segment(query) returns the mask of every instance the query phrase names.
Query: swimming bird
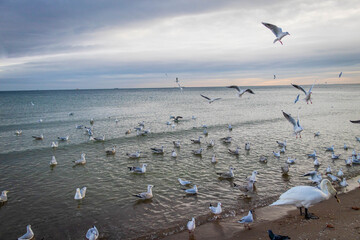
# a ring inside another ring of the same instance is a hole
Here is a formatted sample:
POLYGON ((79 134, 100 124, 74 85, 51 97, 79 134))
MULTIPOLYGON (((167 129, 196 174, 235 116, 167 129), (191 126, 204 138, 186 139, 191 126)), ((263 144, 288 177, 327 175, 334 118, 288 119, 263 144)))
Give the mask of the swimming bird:
POLYGON ((146 170, 147 164, 142 164, 142 167, 128 167, 129 170, 133 173, 139 173, 141 174, 146 172, 146 170))
POLYGON ((314 162, 314 166, 316 166, 316 167, 321 165, 321 164, 318 160, 318 158, 315 158, 314 162))
POLYGON ((283 114, 286 119, 293 125, 293 129, 295 136, 296 134, 296 139, 298 135, 299 135, 301 139, 301 133, 303 130, 303 129, 300 124, 299 121, 299 114, 296 122, 295 119, 290 116, 292 115, 285 113, 283 110, 282 112, 283 114))
POLYGON ((177 156, 177 154, 175 150, 172 150, 171 156, 174 158, 178 157, 177 156))
POLYGON ((344 187, 348 186, 348 184, 345 177, 344 177, 340 183, 338 184, 342 187, 344 187))
POLYGON ((284 154, 286 152, 286 148, 284 147, 283 147, 279 150, 281 151, 279 152, 284 154))
POLYGON ((195 222, 195 218, 193 216, 192 220, 190 220, 187 224, 187 228, 189 232, 193 232, 194 231, 196 226, 195 222))
POLYGON ((134 152, 136 153, 126 153, 127 156, 132 159, 140 158, 140 156, 141 152, 139 151, 134 152))
POLYGON ((316 137, 320 136, 320 132, 319 131, 315 133, 314 132, 314 137, 316 137))
POLYGON ((203 137, 199 136, 198 139, 191 139, 191 142, 195 144, 200 144, 201 142, 201 138, 203 137))
POLYGON ((217 163, 216 155, 214 154, 213 154, 211 159, 211 163, 215 163, 213 164, 217 163))
POLYGON ((58 137, 58 140, 63 141, 68 141, 69 140, 69 136, 64 136, 66 137, 58 137))
POLYGON ((358 179, 359 187, 360 189, 360 178, 358 179))
POLYGON ((332 169, 331 169, 330 165, 329 165, 326 170, 326 174, 331 174, 332 173, 332 169))
POLYGON ((332 147, 325 147, 326 150, 324 151, 329 151, 334 152, 334 145, 330 146, 332 147))
POLYGON ((134 196, 144 200, 153 198, 152 188, 155 186, 151 185, 148 185, 147 190, 147 192, 143 192, 132 196, 134 196))
POLYGON ((291 34, 287 33, 289 32, 284 32, 283 33, 282 28, 280 28, 275 25, 268 23, 262 22, 262 24, 271 30, 276 37, 276 38, 273 43, 276 43, 278 41, 283 45, 282 41, 280 40, 284 37, 291 34))
POLYGON ((50 166, 54 166, 58 164, 57 163, 55 156, 52 156, 52 158, 50 162, 50 166))
POLYGON ((82 125, 76 125, 76 129, 83 129, 84 126, 82 125))
POLYGON ((294 101, 294 105, 295 104, 298 102, 300 95, 299 93, 294 101))
POLYGON ((352 164, 352 157, 350 157, 346 160, 345 158, 345 162, 346 166, 351 166, 352 164))
POLYGON ((234 130, 233 129, 231 124, 228 124, 228 130, 230 131, 234 130))
POLYGON ((184 190, 186 194, 193 195, 194 195, 198 193, 198 190, 197 185, 194 185, 193 188, 187 189, 184 190))
POLYGON ((265 156, 260 156, 259 161, 263 163, 267 163, 267 157, 265 156))
POLYGON ((174 141, 173 142, 175 148, 180 148, 181 144, 182 143, 178 140, 174 141))
POLYGON ((44 138, 43 134, 36 136, 31 136, 36 140, 43 140, 44 138))
POLYGON ((276 75, 274 73, 273 78, 274 79, 276 79, 276 75))
POLYGON ((250 144, 251 143, 247 142, 245 144, 245 150, 248 151, 250 150, 250 144))
POLYGON ((315 149, 314 152, 311 154, 307 154, 308 156, 308 158, 314 158, 314 160, 317 156, 316 151, 315 149))
POLYGON ((357 155, 356 151, 354 150, 356 149, 353 149, 352 153, 353 154, 351 155, 356 157, 357 155))
POLYGON ((249 224, 253 222, 253 215, 251 209, 248 213, 248 215, 241 218, 238 222, 239 223, 245 223, 250 230, 249 225, 249 224))
POLYGON ((340 168, 337 174, 338 177, 343 177, 344 175, 343 170, 342 172, 342 168, 340 168))
POLYGON ((289 170, 290 166, 290 165, 286 163, 282 166, 281 167, 282 175, 288 175, 289 170))
POLYGON ((152 152, 155 154, 164 154, 164 146, 161 146, 161 148, 151 148, 152 152))
POLYGON ((33 107, 35 105, 32 101, 31 104, 33 107))
POLYGON ((323 179, 320 184, 320 190, 316 187, 306 186, 296 186, 290 189, 281 195, 278 200, 269 206, 280 205, 294 205, 299 208, 304 207, 305 209, 305 219, 316 219, 317 217, 313 215, 308 213, 308 208, 313 205, 322 201, 330 198, 331 194, 334 194, 338 202, 337 193, 331 184, 329 180, 323 179))
POLYGON ((312 93, 312 89, 313 89, 315 82, 310 88, 308 92, 306 92, 301 86, 294 84, 291 85, 293 86, 299 90, 303 92, 304 92, 305 96, 305 99, 304 99, 307 103, 308 105, 309 100, 312 105, 311 97, 312 93))
POLYGON ((242 97, 243 94, 247 92, 251 94, 256 94, 250 89, 246 89, 244 90, 237 86, 233 85, 228 87, 229 88, 233 88, 237 90, 237 93, 238 97, 242 97))
POLYGON ((296 157, 295 159, 291 159, 289 156, 288 158, 285 162, 289 164, 294 164, 296 160, 296 157))
POLYGON ((31 225, 27 225, 27 232, 22 236, 17 239, 20 240, 30 240, 34 238, 34 233, 31 228, 31 225))
POLYGON ((74 198, 76 200, 80 200, 84 198, 86 193, 87 187, 82 187, 84 188, 79 189, 81 188, 77 188, 76 191, 74 198))
POLYGON ((95 137, 94 140, 96 141, 101 141, 99 142, 105 141, 105 135, 99 137, 95 137))
POLYGON ((94 240, 98 239, 99 235, 98 229, 94 226, 92 227, 94 228, 91 228, 87 231, 86 236, 87 239, 90 240, 94 240))
POLYGON ((223 141, 223 143, 228 144, 232 142, 232 137, 228 136, 229 137, 220 138, 222 139, 219 139, 223 141))
POLYGON ((336 155, 333 153, 332 152, 332 157, 330 158, 335 159, 340 159, 338 158, 342 155, 340 154, 336 155))
POLYGON ((342 75, 342 72, 340 72, 339 77, 339 79, 342 75))
POLYGON ((178 178, 179 183, 184 186, 187 185, 191 184, 191 181, 182 180, 181 178, 178 178))
POLYGON ((241 149, 237 146, 235 150, 231 150, 229 147, 228 151, 229 153, 235 155, 239 155, 240 154, 239 150, 241 149))
POLYGON ((285 147, 285 149, 287 145, 287 141, 285 139, 282 143, 281 141, 276 141, 276 142, 279 146, 280 147, 285 147))
POLYGON ((355 123, 356 124, 360 123, 360 120, 350 120, 351 123, 355 123))
POLYGON ((270 240, 286 240, 291 239, 291 238, 287 236, 277 235, 272 232, 272 230, 268 230, 268 232, 270 240))
POLYGON ((57 142, 52 142, 51 145, 52 148, 57 148, 58 146, 58 142, 56 141, 57 142))
POLYGON ((344 150, 348 150, 348 146, 344 143, 344 150))
POLYGON ((90 120, 90 124, 93 125, 94 123, 94 119, 92 117, 90 120))
POLYGON ((200 155, 201 157, 203 149, 204 148, 201 148, 197 150, 192 150, 192 153, 195 155, 200 155))
POLYGON ((273 155, 277 158, 280 158, 280 151, 278 152, 273 151, 273 155))
POLYGON ((217 215, 220 214, 221 214, 222 210, 221 206, 222 206, 221 202, 218 202, 217 206, 216 207, 211 204, 210 204, 209 208, 212 213, 217 215))
POLYGON ((232 172, 236 169, 232 167, 229 167, 229 171, 228 172, 220 173, 215 173, 220 176, 218 177, 221 178, 226 179, 230 179, 234 178, 234 173, 232 172))
POLYGON ((312 181, 314 183, 320 184, 319 183, 321 182, 322 178, 320 174, 319 175, 317 171, 311 171, 307 173, 302 176, 309 176, 309 178, 308 179, 312 181))
POLYGON ((86 162, 86 157, 85 159, 86 154, 84 153, 82 153, 81 156, 81 158, 75 161, 72 161, 76 164, 74 165, 84 165, 86 162))
POLYGON ((222 99, 220 98, 210 98, 201 94, 200 94, 203 98, 207 99, 209 104, 210 104, 215 101, 218 100, 222 99))
POLYGON ((15 132, 15 136, 16 135, 18 136, 22 134, 22 130, 16 130, 15 132))
POLYGON ((253 192, 254 190, 254 182, 252 181, 248 181, 245 185, 241 185, 234 183, 233 184, 234 188, 236 188, 243 192, 253 192))
POLYGON ((333 182, 340 182, 340 179, 337 177, 329 173, 327 175, 332 181, 333 182))
POLYGON ((0 203, 3 203, 8 201, 7 193, 10 191, 5 190, 3 191, 2 192, 0 196, 0 203))
POLYGON ((106 152, 106 155, 115 155, 116 151, 116 146, 114 146, 109 150, 104 151, 106 152))
POLYGON ((211 142, 207 143, 207 147, 210 148, 214 147, 215 143, 215 141, 214 140, 210 140, 210 141, 211 142))
POLYGON ((126 135, 130 134, 132 130, 130 129, 129 129, 125 132, 125 136, 126 135))

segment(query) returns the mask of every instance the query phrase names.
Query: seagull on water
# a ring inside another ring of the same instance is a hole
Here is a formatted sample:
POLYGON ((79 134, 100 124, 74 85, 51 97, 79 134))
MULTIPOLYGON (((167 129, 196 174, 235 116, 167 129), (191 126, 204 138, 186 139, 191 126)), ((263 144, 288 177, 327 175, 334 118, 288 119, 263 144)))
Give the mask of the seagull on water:
POLYGON ((192 220, 190 220, 187 224, 187 228, 190 233, 194 231, 196 226, 195 222, 195 218, 193 216, 192 220))
POLYGON ((16 135, 18 136, 22 134, 22 130, 16 130, 15 132, 15 136, 16 135))
POLYGON ((294 101, 294 105, 295 104, 298 102, 300 95, 299 93, 294 101))
POLYGON ((276 38, 273 43, 276 43, 278 41, 283 45, 282 41, 280 40, 284 37, 291 34, 287 33, 289 32, 284 32, 283 33, 282 28, 280 28, 275 25, 268 23, 262 22, 262 24, 271 30, 276 37, 276 38))
POLYGON ((314 162, 314 166, 317 167, 321 165, 321 164, 318 160, 318 158, 315 158, 314 162))
POLYGON ((315 133, 314 132, 314 137, 316 137, 320 136, 320 132, 319 131, 315 133))
POLYGON ((267 163, 267 157, 265 156, 260 156, 259 161, 263 163, 267 163))
POLYGON ((299 135, 301 139, 301 133, 303 130, 303 129, 300 124, 299 121, 299 114, 296 122, 295 119, 290 116, 292 115, 285 113, 283 110, 282 112, 284 116, 293 126, 294 134, 296 135, 296 139, 298 136, 299 135))
POLYGON ((43 134, 37 136, 36 135, 34 136, 31 136, 36 140, 43 140, 44 138, 43 134))
POLYGON ((50 166, 54 166, 58 164, 57 163, 55 156, 52 156, 52 158, 50 162, 50 166))
POLYGON ((7 194, 9 191, 5 190, 3 191, 2 192, 0 196, 0 203, 4 203, 7 202, 8 199, 7 194))
POLYGON ((315 183, 319 184, 322 179, 321 175, 317 173, 319 172, 315 171, 311 171, 307 173, 302 176, 309 176, 309 178, 308 179, 312 181, 314 183, 315 183))
POLYGON ((179 183, 184 186, 187 185, 191 184, 191 181, 182 180, 181 178, 178 178, 179 183))
POLYGON ((22 236, 17 239, 20 240, 30 240, 34 238, 34 234, 31 228, 31 225, 27 225, 27 232, 22 236))
POLYGON ((245 150, 248 151, 250 150, 250 144, 251 143, 247 142, 245 144, 245 150))
POLYGON ((96 141, 100 141, 101 142, 105 141, 105 135, 104 135, 100 137, 95 137, 94 140, 96 141))
POLYGON ((66 137, 58 137, 58 140, 63 141, 68 141, 69 140, 69 136, 64 136, 66 137))
POLYGON ((230 131, 234 130, 233 129, 231 124, 228 124, 228 130, 230 131))
POLYGON ((229 88, 233 88, 237 90, 238 97, 242 97, 243 94, 247 92, 251 94, 256 94, 250 89, 246 89, 244 90, 237 86, 233 85, 228 87, 229 88))
POLYGON ((139 173, 141 174, 146 172, 146 170, 147 164, 142 164, 142 167, 128 167, 129 170, 133 173, 139 173))
POLYGON ((354 150, 356 149, 353 149, 352 153, 353 154, 351 155, 356 157, 357 155, 356 151, 354 150))
POLYGON ((253 171, 251 176, 250 177, 249 179, 248 177, 248 181, 251 181, 255 183, 257 181, 256 177, 258 173, 259 174, 256 170, 254 171, 253 171))
POLYGON ((346 160, 345 158, 345 162, 346 166, 351 166, 352 164, 352 157, 350 157, 346 160))
POLYGON ((280 158, 280 151, 278 152, 273 151, 273 155, 277 158, 280 158))
POLYGON ((58 142, 56 141, 57 142, 52 142, 51 145, 52 148, 57 148, 58 146, 58 142))
POLYGON ((344 150, 348 150, 348 146, 344 143, 344 150))
POLYGON ((234 188, 236 188, 243 192, 253 192, 254 190, 254 182, 250 180, 250 181, 247 182, 247 184, 241 185, 235 183, 233 184, 234 188))
POLYGON ((195 144, 200 144, 201 142, 201 138, 203 137, 199 136, 198 139, 191 139, 191 142, 195 144))
POLYGON ((181 144, 182 143, 178 140, 174 141, 173 142, 175 148, 180 148, 181 144))
POLYGON ((285 154, 286 150, 285 146, 280 149, 280 153, 281 153, 285 154))
POLYGON ((140 158, 140 153, 142 152, 139 151, 134 152, 136 153, 126 153, 127 156, 132 159, 140 158))
POLYGON ((282 175, 288 175, 289 170, 290 166, 290 165, 286 163, 282 166, 281 167, 282 175))
POLYGON ((76 164, 74 165, 84 165, 86 162, 86 157, 85 159, 86 154, 84 153, 82 153, 81 156, 81 158, 75 161, 72 161, 76 164))
POLYGON ((343 177, 344 175, 343 170, 342 172, 342 168, 340 168, 337 174, 338 177, 343 177))
POLYGON ((94 240, 98 239, 99 235, 98 229, 94 226, 92 227, 94 228, 91 228, 87 231, 86 236, 87 239, 90 240, 94 240))
POLYGON ((326 174, 331 174, 332 173, 332 169, 331 169, 330 165, 329 165, 326 170, 326 174))
POLYGON ((311 97, 312 93, 312 87, 313 89, 315 82, 310 88, 308 92, 305 91, 301 86, 294 84, 291 85, 293 86, 303 92, 304 92, 305 96, 305 99, 304 99, 307 103, 308 105, 309 100, 312 105, 311 97))
POLYGON ((132 196, 134 196, 144 200, 149 199, 151 199, 153 196, 152 192, 152 188, 155 186, 152 185, 148 185, 147 190, 147 192, 143 192, 132 196))
POLYGON ((230 179, 234 178, 234 173, 232 172, 236 169, 232 167, 229 167, 229 171, 228 172, 220 173, 215 173, 220 176, 218 177, 221 178, 226 179, 230 179))
POLYGON ((338 184, 343 187, 349 186, 348 185, 348 184, 346 180, 346 178, 343 178, 341 182, 338 184))
POLYGON ((84 198, 86 193, 87 187, 82 187, 84 188, 79 189, 81 188, 77 188, 76 191, 74 198, 76 200, 80 200, 84 198))
POLYGON ((198 190, 197 185, 194 185, 193 188, 188 189, 184 189, 185 193, 190 195, 194 195, 198 193, 198 190))
POLYGON ((284 142, 278 141, 275 142, 281 147, 285 147, 286 149, 287 144, 286 140, 282 141, 284 142))
POLYGON ((332 157, 330 158, 335 159, 340 159, 338 158, 342 155, 340 154, 336 155, 333 153, 332 152, 332 157))
POLYGON ((233 138, 229 136, 227 137, 226 137, 219 139, 223 141, 223 143, 227 144, 231 143, 232 139, 233 138))
POLYGON ((290 237, 286 236, 278 235, 273 233, 272 230, 268 230, 268 233, 270 240, 287 240, 291 239, 290 237))
POLYGON ((192 150, 192 152, 194 155, 198 155, 201 156, 202 154, 203 148, 201 148, 197 150, 192 150))
POLYGON ((311 154, 307 154, 308 156, 308 158, 314 158, 314 160, 317 156, 316 151, 315 149, 314 152, 311 154))
POLYGON ((156 154, 164 154, 164 146, 161 146, 161 148, 151 148, 152 152, 156 154))
POLYGON ((220 214, 221 214, 222 210, 221 206, 222 206, 221 202, 218 202, 217 206, 216 207, 211 204, 210 204, 209 208, 212 213, 217 215, 220 214))
POLYGON ((106 155, 115 155, 116 151, 116 146, 113 146, 110 150, 106 150, 106 155))
POLYGON ((210 98, 201 94, 200 94, 203 98, 207 99, 209 104, 210 104, 215 101, 218 100, 222 99, 220 98, 210 98))
POLYGON ((171 157, 176 158, 177 156, 177 154, 175 150, 172 150, 171 157))
POLYGON ((296 158, 295 159, 291 159, 289 156, 288 158, 285 162, 288 164, 295 164, 296 158))

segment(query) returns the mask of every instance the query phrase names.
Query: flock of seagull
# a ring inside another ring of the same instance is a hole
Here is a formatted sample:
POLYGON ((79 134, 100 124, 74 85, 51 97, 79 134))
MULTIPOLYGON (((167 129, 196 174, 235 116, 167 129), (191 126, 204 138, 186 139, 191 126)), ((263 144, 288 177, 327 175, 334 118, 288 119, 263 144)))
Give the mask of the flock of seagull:
MULTIPOLYGON (((332 184, 338 182, 341 187, 347 187, 346 179, 341 169, 337 172, 337 176, 333 175, 330 166, 326 170, 326 174, 332 182, 327 179, 322 179, 321 174, 314 170, 303 175, 313 182, 319 185, 317 187, 309 186, 297 186, 290 189, 281 195, 278 200, 270 205, 283 205, 287 204, 294 205, 300 209, 300 215, 303 207, 305 210, 305 219, 318 218, 307 211, 309 207, 321 201, 329 198, 333 193, 337 199, 337 193, 332 184)), ((234 183, 233 187, 245 193, 255 191, 255 185, 258 172, 254 170, 245 184, 238 184, 234 183)), ((301 138, 301 133, 304 129, 300 124, 299 113, 296 120, 288 113, 282 111, 283 116, 290 122, 293 127, 294 136, 301 138)), ((276 37, 274 44, 278 41, 282 44, 282 39, 290 33, 281 31, 282 29, 272 24, 266 23, 261 23, 273 32, 276 37)), ((178 178, 180 185, 188 188, 182 188, 185 194, 193 195, 198 194, 198 189, 196 184, 192 185, 193 182, 178 178)), ((105 141, 105 135, 97 137, 93 137, 93 131, 92 127, 86 127, 78 124, 77 129, 85 129, 90 141, 105 141)), ((153 185, 148 185, 146 192, 135 194, 133 196, 144 200, 153 198, 153 185)), ((312 104, 311 97, 315 82, 308 91, 296 84, 291 84, 296 88, 305 94, 304 101, 312 104)), ((345 160, 345 165, 360 164, 360 154, 357 154, 354 149, 351 157, 345 160)), ((254 221, 252 209, 247 215, 241 218, 238 222, 249 228, 249 224, 254 221)), ((87 231, 86 236, 87 239, 94 240, 99 237, 99 230, 94 226, 87 231)), ((286 150, 287 145, 286 140, 282 142, 276 141, 281 149, 277 152, 273 152, 274 157, 279 159, 286 150)), ((281 168, 283 175, 287 175, 291 165, 296 163, 296 159, 292 159, 289 157, 281 168)), ((212 214, 219 216, 222 212, 222 203, 218 201, 217 205, 210 204, 209 209, 212 214)), ((128 167, 130 172, 138 174, 142 174, 146 173, 147 163, 140 166, 128 167)), ((217 173, 220 179, 234 179, 234 168, 230 166, 229 171, 221 173, 217 173)), ((141 121, 135 129, 138 136, 145 136, 150 133, 150 130, 144 130, 145 124, 141 121)), ((76 188, 74 199, 79 200, 85 198, 87 187, 76 188)), ((256 94, 250 89, 243 89, 233 85, 228 87, 236 90, 238 97, 242 97, 245 93, 256 94)), ((34 239, 34 234, 30 225, 28 225, 26 234, 18 238, 22 240, 27 239, 34 239)), ((187 224, 187 228, 190 233, 193 233, 196 227, 195 216, 187 224)), ((75 165, 82 165, 86 164, 86 154, 82 153, 80 159, 73 161, 75 165)), ((268 232, 270 239, 290 239, 289 237, 277 235, 270 230, 268 232)), ((152 154, 164 154, 164 146, 151 148, 152 154)), ((320 164, 315 151, 307 156, 314 159, 314 165, 316 169, 320 164)), ((4 203, 8 201, 7 194, 9 191, 5 190, 1 192, 0 203, 4 203)), ((140 158, 141 152, 137 151, 133 153, 125 153, 131 159, 135 159, 140 158)), ((212 98, 201 94, 201 97, 207 100, 209 104, 222 99, 220 98, 212 98)), ((334 146, 324 149, 332 153, 332 159, 338 159, 340 155, 334 155, 334 146)), ((106 150, 106 155, 112 155, 116 154, 116 145, 111 148, 106 150)), ((241 154, 238 146, 235 150, 227 149, 230 154, 237 155, 241 154)), ((175 123, 179 122, 182 118, 181 116, 171 116, 170 118, 175 123)), ((54 167, 58 164, 54 155, 50 162, 50 166, 54 167)), ((225 137, 220 140, 224 143, 231 143, 232 137, 225 137)), ((173 141, 174 148, 181 148, 181 142, 178 140, 173 141)), ((191 150, 194 155, 201 155, 204 149, 191 150)), ((32 136, 35 140, 44 140, 44 134, 32 136)), ((200 144, 202 136, 197 139, 191 139, 192 144, 200 144)), ((209 149, 214 146, 216 141, 212 140, 206 144, 209 149)), ((260 156, 259 162, 267 163, 267 156, 260 156)), ((58 141, 67 141, 69 140, 69 136, 58 137, 58 141)), ((250 152, 250 142, 245 143, 245 150, 250 152)), ((51 142, 51 148, 58 148, 58 142, 51 142)), ((176 82, 180 90, 183 91, 183 86, 181 86, 178 78, 176 78, 176 82)), ((211 159, 211 163, 217 163, 216 155, 214 154, 211 159)), ((177 158, 177 154, 174 149, 171 154, 172 158, 177 158)), ((14 133, 19 136, 22 134, 22 130, 18 130, 14 133)), ((299 101, 300 93, 295 99, 294 104, 299 101)), ((129 129, 124 134, 130 134, 133 129, 129 129)), ((315 132, 314 137, 320 136, 320 132, 315 132)), ((204 134, 207 135, 206 125, 204 125, 204 134)), ((90 121, 91 126, 95 123, 92 118, 90 121)), ((228 130, 232 131, 232 127, 229 123, 228 130)), ((360 123, 360 120, 356 120, 351 123, 360 123)), ((348 148, 345 143, 344 148, 346 151, 348 148)), ((174 123, 167 122, 168 126, 174 123)), ((343 76, 341 71, 339 77, 343 76)), ((36 105, 31 101, 32 106, 36 105)), ((74 113, 69 113, 70 117, 74 113)), ((38 122, 42 122, 41 118, 38 122)), ((356 140, 360 141, 358 137, 356 140)))

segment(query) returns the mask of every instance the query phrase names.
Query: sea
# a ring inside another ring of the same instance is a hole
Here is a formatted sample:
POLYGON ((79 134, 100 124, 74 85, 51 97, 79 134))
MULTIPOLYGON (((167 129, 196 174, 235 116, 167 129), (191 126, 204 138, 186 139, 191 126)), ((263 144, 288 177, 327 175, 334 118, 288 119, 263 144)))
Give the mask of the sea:
MULTIPOLYGON (((311 103, 306 103, 302 92, 291 86, 272 86, 250 87, 255 94, 245 93, 240 99, 234 89, 223 87, 180 88, 143 89, 65 90, 0 92, 0 191, 8 190, 8 201, 0 206, 0 239, 16 239, 25 233, 27 224, 31 225, 37 239, 84 239, 88 229, 95 225, 100 233, 100 239, 157 239, 186 230, 186 223, 194 216, 198 225, 217 219, 209 212, 209 204, 222 203, 223 211, 221 219, 233 217, 244 211, 269 204, 290 187, 298 185, 313 185, 303 174, 315 170, 313 159, 306 156, 316 150, 321 164, 317 169, 325 179, 325 170, 329 165, 335 174, 341 167, 347 179, 360 174, 360 165, 346 166, 344 160, 350 156, 353 150, 360 152, 360 144, 354 137, 360 137, 360 126, 348 120, 360 120, 360 85, 314 85, 311 103), (233 187, 233 183, 244 185, 254 169, 258 172, 255 192, 247 195, 233 187), (297 139, 293 134, 293 126, 283 117, 282 110, 299 120, 304 130, 297 139), (198 195, 185 195, 184 186, 179 185, 178 178, 190 181, 198 187, 198 195), (144 201, 132 196, 146 191, 148 185, 154 185, 152 199, 144 201), (105 136, 105 141, 90 141, 85 129, 76 129, 77 124, 92 128, 94 137, 105 136), (296 163, 291 165, 289 175, 284 177, 280 169, 288 157, 296 159, 296 163), (281 149, 275 141, 287 141, 286 153, 278 159, 272 153, 281 149), (140 166, 144 163, 148 164, 146 174, 133 174, 127 167, 140 166), (231 180, 220 179, 217 173, 227 172, 233 166, 235 178, 231 180), (87 190, 85 198, 79 201, 74 199, 75 190, 85 186, 87 190), (145 130, 151 130, 146 136, 137 136, 135 128, 143 121, 145 130), (334 144, 336 154, 341 154, 340 159, 332 161, 331 153, 324 150, 334 144), (70 140, 59 143, 58 148, 52 149, 51 142, 68 135, 70 140), (82 153, 86 154, 86 164, 82 166, 73 166, 82 153), (141 159, 129 159, 126 154, 141 150, 141 159), (165 150, 163 155, 153 154, 150 148, 163 146, 165 150), (229 154, 228 149, 235 149, 238 145, 241 149, 239 157, 229 154), (213 98, 222 98, 210 104, 200 94, 213 98), (233 138, 231 144, 224 144, 220 139, 229 136, 233 138), (116 154, 109 156, 104 151, 116 146, 116 154), (59 165, 53 167, 48 165, 54 155, 59 165), (201 157, 192 154, 192 150, 204 149, 201 157), (170 116, 182 116, 178 124, 171 121, 170 116), (176 139, 181 141, 181 148, 175 149, 173 143, 176 139), (215 140, 214 148, 206 148, 209 140, 215 140), (191 140, 202 136, 200 144, 193 144, 191 140), (250 142, 251 151, 244 151, 245 142, 250 142), (34 140, 33 135, 44 135, 44 140, 34 140), (260 156, 267 156, 268 163, 259 162, 260 156), (214 153, 218 161, 217 165, 210 162, 214 153), (178 158, 171 158, 171 152, 174 148, 178 158), (299 93, 301 99, 294 105, 294 100, 299 93), (346 152, 343 147, 345 143, 350 147, 346 152), (314 137, 314 132, 320 132, 320 137, 314 137), (18 130, 22 130, 21 136, 14 133, 18 130), (129 129, 133 129, 129 135, 124 133, 129 129), (234 130, 229 131, 229 123, 234 130), (208 135, 203 134, 206 128, 208 135)), ((311 86, 303 86, 307 91, 311 86)))

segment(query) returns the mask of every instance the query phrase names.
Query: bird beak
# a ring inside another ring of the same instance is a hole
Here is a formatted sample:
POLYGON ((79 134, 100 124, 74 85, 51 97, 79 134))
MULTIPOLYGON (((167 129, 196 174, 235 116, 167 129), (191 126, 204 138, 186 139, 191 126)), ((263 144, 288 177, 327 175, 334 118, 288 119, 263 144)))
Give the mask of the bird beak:
POLYGON ((337 193, 336 193, 334 197, 335 197, 338 203, 340 203, 340 199, 338 198, 337 193))

